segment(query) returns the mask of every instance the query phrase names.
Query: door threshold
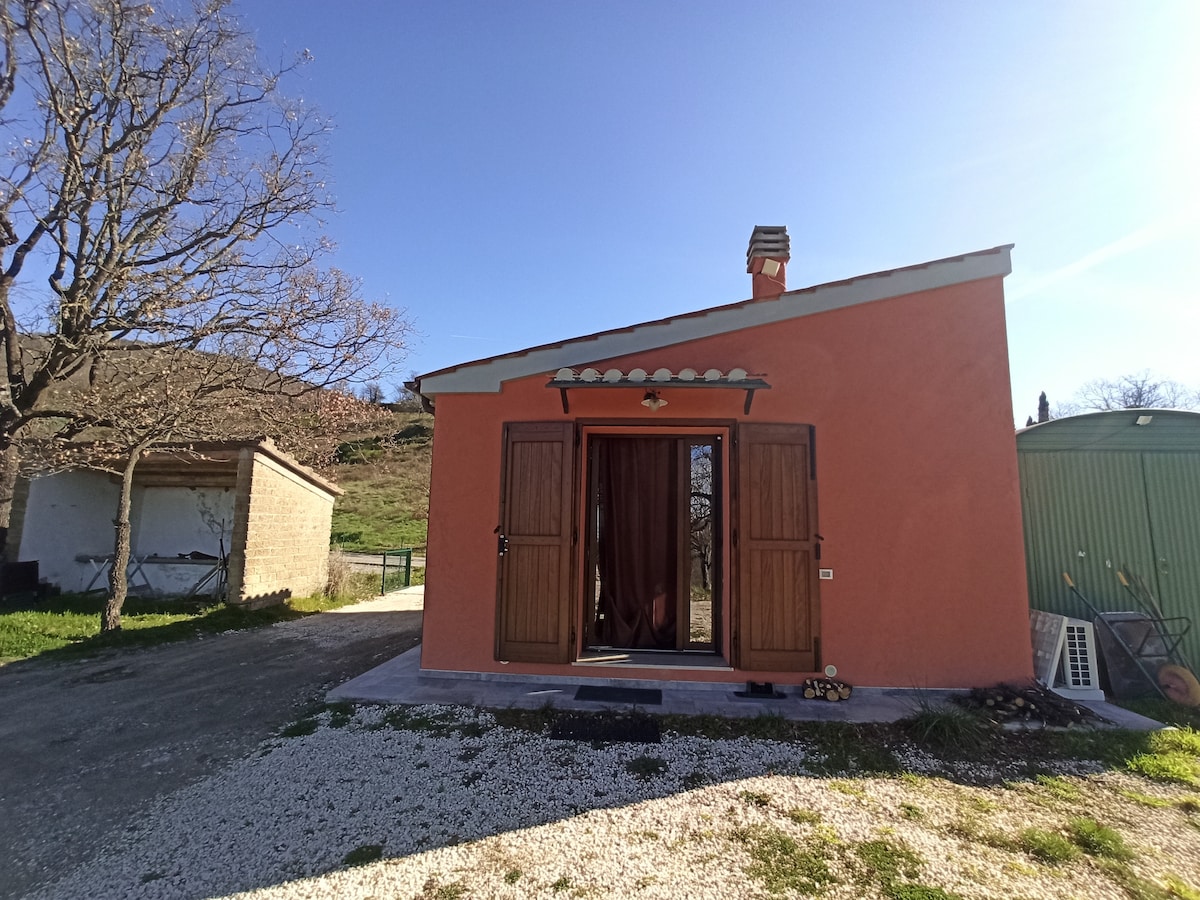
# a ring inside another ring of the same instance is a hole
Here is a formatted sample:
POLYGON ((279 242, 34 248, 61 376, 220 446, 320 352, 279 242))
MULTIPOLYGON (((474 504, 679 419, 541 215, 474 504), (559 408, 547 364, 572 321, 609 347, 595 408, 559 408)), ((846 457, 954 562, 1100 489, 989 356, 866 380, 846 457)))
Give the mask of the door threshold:
POLYGON ((582 667, 649 668, 713 670, 732 670, 727 661, 719 654, 703 651, 630 651, 607 648, 593 648, 585 651, 572 665, 582 667))

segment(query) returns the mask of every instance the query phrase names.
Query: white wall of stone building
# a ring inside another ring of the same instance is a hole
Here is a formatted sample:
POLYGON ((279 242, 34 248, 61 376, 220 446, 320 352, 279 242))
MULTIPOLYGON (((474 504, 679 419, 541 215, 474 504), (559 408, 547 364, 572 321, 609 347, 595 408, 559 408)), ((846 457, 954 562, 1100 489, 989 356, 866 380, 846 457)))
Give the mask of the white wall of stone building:
MULTIPOLYGON (((234 487, 205 487, 201 488, 149 486, 142 489, 140 507, 132 540, 135 555, 165 558, 198 552, 219 558, 223 549, 226 554, 230 552, 234 515, 234 487)), ((206 563, 182 563, 175 565, 156 563, 142 567, 147 579, 156 591, 166 594, 188 594, 211 567, 206 563)), ((199 594, 213 594, 219 585, 214 577, 201 588, 199 594)))
MULTIPOLYGON (((98 563, 77 559, 81 556, 105 556, 113 554, 113 522, 120 487, 105 473, 78 471, 36 477, 30 481, 18 559, 39 561, 39 577, 66 592, 105 588, 107 576, 92 581, 98 563)), ((223 533, 225 553, 229 553, 234 513, 233 488, 185 488, 135 485, 131 499, 131 554, 138 558, 149 556, 168 558, 197 551, 219 557, 223 533)), ((157 564, 146 564, 129 580, 133 591, 145 589, 164 595, 187 595, 208 569, 204 563, 157 564)), ((218 584, 213 578, 200 593, 214 593, 218 584)))
POLYGON ((30 484, 18 558, 22 560, 38 560, 39 577, 69 592, 83 590, 94 571, 90 563, 76 561, 77 555, 103 555, 112 553, 114 538, 113 521, 120 489, 105 474, 93 472, 64 472, 32 478, 30 484))

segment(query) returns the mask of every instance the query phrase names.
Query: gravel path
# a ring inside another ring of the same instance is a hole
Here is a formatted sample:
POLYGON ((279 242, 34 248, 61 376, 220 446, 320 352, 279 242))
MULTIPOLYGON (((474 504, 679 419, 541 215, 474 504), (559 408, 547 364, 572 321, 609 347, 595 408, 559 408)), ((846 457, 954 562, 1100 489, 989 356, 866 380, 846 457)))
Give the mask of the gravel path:
POLYGON ((852 898, 896 896, 897 884, 925 885, 925 897, 1121 898, 1137 878, 1163 892, 1169 883, 1200 885, 1200 834, 1188 794, 1081 762, 1065 777, 979 788, 921 774, 937 764, 916 751, 903 754, 904 777, 831 779, 809 774, 818 758, 805 746, 747 739, 721 741, 667 734, 661 744, 593 744, 555 740, 499 725, 488 712, 435 706, 403 711, 362 707, 332 709, 263 744, 254 754, 156 803, 119 844, 36 897, 245 898, 392 897, 401 898, 584 897, 707 898, 801 896, 852 898), (1086 855, 1053 866, 1017 849, 1018 835, 1031 826, 1062 834, 1070 817, 1088 815, 1117 830, 1136 855, 1117 867, 1086 855))
MULTIPOLYGON (((416 645, 421 627, 420 598, 386 598, 265 628, 233 632, 141 650, 107 653, 90 660, 67 662, 26 661, 0 668, 0 898, 22 897, 39 885, 77 867, 128 836, 140 834, 146 810, 163 797, 211 775, 220 783, 226 766, 249 755, 282 726, 323 699, 327 690, 416 645)), ((74 896, 117 897, 122 894, 85 891, 74 896)))

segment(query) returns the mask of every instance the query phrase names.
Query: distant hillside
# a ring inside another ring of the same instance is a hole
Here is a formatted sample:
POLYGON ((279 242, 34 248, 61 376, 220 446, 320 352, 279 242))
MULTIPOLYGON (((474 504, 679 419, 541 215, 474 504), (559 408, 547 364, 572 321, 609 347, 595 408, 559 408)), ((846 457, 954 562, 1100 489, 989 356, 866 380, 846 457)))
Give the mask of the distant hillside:
POLYGON ((374 551, 407 547, 425 547, 427 534, 428 498, 431 463, 433 416, 422 413, 394 413, 394 431, 348 439, 339 448, 339 462, 330 474, 346 494, 335 503, 332 530, 332 543, 348 551, 374 551))

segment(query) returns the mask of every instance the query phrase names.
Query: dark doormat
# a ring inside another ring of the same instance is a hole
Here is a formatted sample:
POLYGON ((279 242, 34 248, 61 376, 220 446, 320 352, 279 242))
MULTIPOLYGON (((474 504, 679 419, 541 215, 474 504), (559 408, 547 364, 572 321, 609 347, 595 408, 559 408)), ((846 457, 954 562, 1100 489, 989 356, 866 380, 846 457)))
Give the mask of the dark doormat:
POLYGON ((658 689, 646 689, 582 685, 578 688, 574 699, 581 701, 624 703, 643 705, 662 705, 662 691, 658 689))
POLYGON ((551 726, 550 737, 557 740, 577 740, 603 742, 659 743, 661 739, 661 729, 658 721, 647 715, 636 713, 628 714, 577 712, 566 712, 558 715, 551 726))
POLYGON ((786 695, 783 692, 776 690, 773 684, 769 682, 761 683, 749 681, 745 691, 735 691, 734 695, 739 698, 748 699, 785 699, 786 695))

